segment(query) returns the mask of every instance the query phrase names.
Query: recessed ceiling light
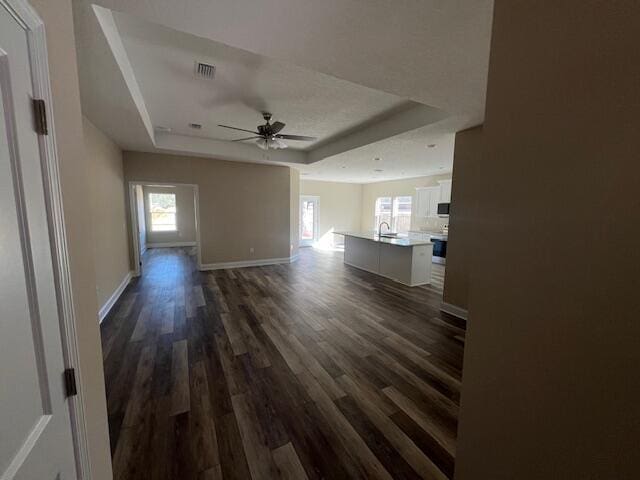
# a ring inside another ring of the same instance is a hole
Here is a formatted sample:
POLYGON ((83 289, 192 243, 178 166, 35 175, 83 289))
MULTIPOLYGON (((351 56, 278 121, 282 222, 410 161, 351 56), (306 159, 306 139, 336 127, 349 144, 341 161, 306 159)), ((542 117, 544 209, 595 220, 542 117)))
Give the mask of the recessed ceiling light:
POLYGON ((429 144, 428 143, 427 148, 434 148, 438 145, 434 144, 429 144))
POLYGON ((379 173, 384 171, 381 169, 374 169, 374 172, 378 172, 379 173))
POLYGON ((197 123, 189 123, 189 127, 190 127, 194 129, 198 129, 198 130, 202 128, 202 125, 197 123))

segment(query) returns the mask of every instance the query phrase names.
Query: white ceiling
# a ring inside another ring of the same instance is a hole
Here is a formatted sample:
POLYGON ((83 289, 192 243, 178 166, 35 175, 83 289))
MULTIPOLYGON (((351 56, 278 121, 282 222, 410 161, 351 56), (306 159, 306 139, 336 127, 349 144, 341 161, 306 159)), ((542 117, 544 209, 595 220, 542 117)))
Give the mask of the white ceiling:
POLYGON ((351 183, 368 183, 443 174, 452 172, 455 134, 451 133, 439 134, 420 129, 405 133, 384 141, 373 143, 333 156, 321 161, 299 167, 302 179, 346 182, 351 183))
MULTIPOLYGON (((267 111, 273 113, 273 119, 287 123, 282 133, 316 136, 322 141, 371 119, 391 109, 406 105, 405 99, 302 68, 151 23, 123 14, 114 14, 117 27, 153 124, 171 128, 174 133, 226 140, 240 139, 252 135, 217 127, 219 123, 252 130, 264 121, 260 112, 267 111), (196 77, 194 71, 195 60, 214 65, 217 71, 213 80, 196 77), (188 126, 191 122, 202 124, 200 132, 188 126)), ((286 141, 290 147, 303 149, 313 146, 315 142, 286 141)))
POLYGON ((198 0, 130 2, 122 0, 98 0, 94 2, 122 13, 92 7, 89 0, 76 0, 74 10, 83 113, 125 149, 172 152, 237 160, 297 164, 307 178, 338 181, 369 182, 451 172, 454 132, 483 122, 492 4, 492 0, 462 0, 458 2, 400 0, 391 3, 380 0, 263 0, 259 5, 249 0, 219 0, 205 3, 198 0), (262 121, 259 111, 267 109, 287 125, 282 133, 319 136, 317 145, 291 141, 289 151, 260 151, 257 147, 228 141, 244 134, 215 126, 221 123, 252 129, 262 121), (194 77, 195 60, 216 64, 216 78, 210 81, 194 77), (171 135, 154 133, 153 126, 171 127, 171 135), (190 121, 203 124, 200 132, 187 127, 190 121))

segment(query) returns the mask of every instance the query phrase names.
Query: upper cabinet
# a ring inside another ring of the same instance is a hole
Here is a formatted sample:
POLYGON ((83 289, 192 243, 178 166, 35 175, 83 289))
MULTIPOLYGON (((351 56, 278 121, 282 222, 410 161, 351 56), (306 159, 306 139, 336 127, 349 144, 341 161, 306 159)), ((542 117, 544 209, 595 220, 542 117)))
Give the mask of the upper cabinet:
POLYGON ((423 218, 430 218, 437 217, 437 205, 440 201, 441 195, 440 186, 435 187, 416 187, 416 217, 423 218))
POLYGON ((416 211, 415 215, 419 218, 434 218, 438 217, 437 210, 438 203, 449 203, 451 200, 451 192, 452 180, 440 180, 438 186, 428 187, 416 187, 416 203, 415 207, 416 211))
POLYGON ((440 186, 440 203, 450 203, 451 199, 452 184, 452 180, 451 179, 447 180, 442 180, 438 182, 440 186))

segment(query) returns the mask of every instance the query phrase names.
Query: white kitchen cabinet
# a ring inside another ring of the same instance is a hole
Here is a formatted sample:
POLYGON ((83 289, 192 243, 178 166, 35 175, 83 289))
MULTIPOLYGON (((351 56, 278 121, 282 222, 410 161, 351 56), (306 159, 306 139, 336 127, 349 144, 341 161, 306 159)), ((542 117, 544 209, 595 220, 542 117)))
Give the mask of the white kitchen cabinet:
POLYGON ((370 233, 354 233, 344 232, 345 240, 344 263, 391 279, 405 285, 412 286, 431 284, 433 248, 433 244, 400 238, 396 239, 381 238, 370 233))
POLYGON ((442 180, 438 182, 440 186, 440 202, 445 203, 450 203, 451 199, 452 184, 452 180, 442 180))
POLYGON ((436 186, 434 187, 416 187, 416 217, 421 218, 430 218, 437 217, 437 204, 441 202, 441 186, 436 186))

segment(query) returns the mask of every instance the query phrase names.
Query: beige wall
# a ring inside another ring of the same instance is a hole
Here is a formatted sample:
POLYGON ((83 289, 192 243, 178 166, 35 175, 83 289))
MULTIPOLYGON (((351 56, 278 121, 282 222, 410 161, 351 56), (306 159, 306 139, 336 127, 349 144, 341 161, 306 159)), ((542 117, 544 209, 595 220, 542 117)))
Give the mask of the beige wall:
POLYGON ((94 232, 93 253, 95 264, 97 300, 100 308, 104 305, 129 273, 129 250, 126 222, 124 178, 122 160, 122 152, 118 146, 92 124, 87 118, 83 116, 83 127, 86 156, 91 182, 91 202, 94 232))
POLYGON ((296 256, 299 252, 300 217, 300 172, 296 169, 292 168, 290 171, 290 246, 291 256, 296 256))
POLYGON ((597 1, 567 0, 545 3, 508 0, 496 0, 484 130, 485 151, 480 172, 486 184, 477 197, 477 240, 470 285, 468 334, 466 342, 456 472, 457 480, 494 479, 638 479, 640 426, 640 298, 638 294, 640 219, 640 48, 640 2, 624 0, 597 1))
POLYGON ((451 214, 449 220, 449 233, 447 245, 447 259, 444 289, 444 302, 467 310, 468 304, 470 267, 474 257, 478 240, 475 209, 480 191, 488 185, 487 179, 482 175, 482 126, 456 133, 454 157, 451 209, 451 214))
POLYGON ((191 186, 177 185, 172 187, 154 186, 143 186, 143 194, 145 209, 146 241, 148 246, 150 244, 184 242, 196 242, 196 225, 194 188, 191 186), (148 201, 150 193, 174 193, 176 196, 176 207, 177 213, 176 217, 177 227, 177 231, 160 231, 154 232, 151 227, 151 220, 148 201))
POLYGON ((80 361, 80 379, 85 397, 86 413, 86 426, 88 431, 89 453, 93 480, 106 480, 112 478, 101 346, 97 316, 96 279, 94 261, 92 210, 90 201, 92 181, 84 143, 71 4, 69 0, 52 1, 46 0, 30 0, 46 26, 51 85, 53 100, 52 111, 55 123, 55 130, 63 193, 65 222, 70 259, 70 264, 80 361))
POLYGON ((290 186, 290 171, 288 167, 225 161, 195 157, 134 152, 124 152, 125 179, 129 181, 168 183, 191 183, 199 186, 201 252, 203 264, 279 258, 288 258, 290 254, 290 186))
POLYGON ((362 195, 362 185, 357 184, 302 180, 300 184, 300 195, 319 196, 319 230, 318 243, 324 246, 332 246, 338 243, 343 243, 343 237, 338 235, 334 236, 331 232, 336 231, 360 231, 360 226, 362 195))
POLYGON ((414 205, 411 226, 411 230, 430 229, 441 229, 449 220, 437 218, 433 219, 419 218, 415 216, 416 187, 438 186, 438 180, 444 180, 452 178, 451 174, 413 178, 411 179, 364 184, 362 194, 361 230, 366 231, 374 230, 378 227, 374 225, 375 215, 375 202, 378 197, 387 196, 412 196, 414 205))

